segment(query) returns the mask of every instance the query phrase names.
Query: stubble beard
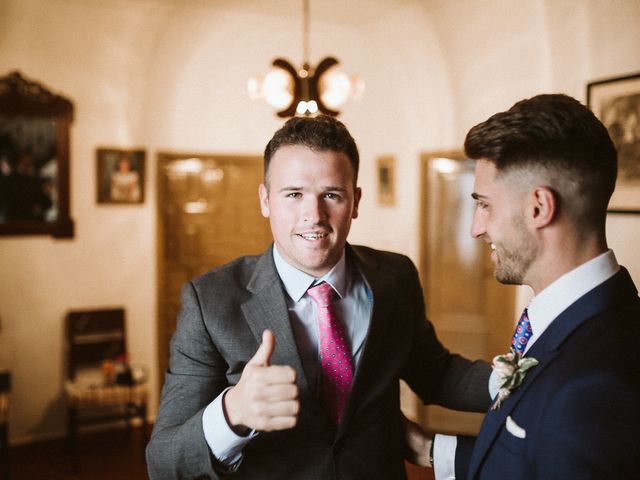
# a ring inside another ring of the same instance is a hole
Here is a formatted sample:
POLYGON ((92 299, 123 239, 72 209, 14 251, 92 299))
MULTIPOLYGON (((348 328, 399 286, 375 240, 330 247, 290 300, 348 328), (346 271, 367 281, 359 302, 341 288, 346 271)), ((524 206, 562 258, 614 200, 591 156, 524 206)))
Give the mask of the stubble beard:
POLYGON ((513 222, 514 226, 514 231, 519 232, 518 237, 509 245, 502 244, 496 246, 496 254, 497 262, 495 268, 495 277, 501 283, 511 285, 520 285, 524 284, 525 278, 529 271, 532 264, 538 255, 538 247, 533 237, 525 228, 524 223, 520 217, 516 217, 513 222))

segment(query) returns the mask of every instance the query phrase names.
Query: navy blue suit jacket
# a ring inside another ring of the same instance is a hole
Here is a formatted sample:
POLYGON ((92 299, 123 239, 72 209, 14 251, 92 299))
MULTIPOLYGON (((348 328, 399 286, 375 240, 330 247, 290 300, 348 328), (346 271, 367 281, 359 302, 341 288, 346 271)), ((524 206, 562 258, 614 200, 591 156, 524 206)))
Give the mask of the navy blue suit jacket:
POLYGON ((498 410, 488 412, 477 438, 459 437, 456 455, 456 479, 572 479, 640 479, 640 356, 638 345, 640 338, 640 300, 635 286, 626 269, 622 268, 618 273, 583 296, 557 317, 526 354, 538 360, 539 364, 528 372, 522 386, 505 401, 498 410))

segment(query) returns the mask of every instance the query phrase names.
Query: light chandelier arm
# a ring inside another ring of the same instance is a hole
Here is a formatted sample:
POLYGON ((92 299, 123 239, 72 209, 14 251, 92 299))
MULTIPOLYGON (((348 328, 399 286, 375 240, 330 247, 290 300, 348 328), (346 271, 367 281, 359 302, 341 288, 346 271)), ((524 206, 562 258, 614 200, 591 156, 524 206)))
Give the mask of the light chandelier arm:
POLYGON ((274 67, 282 69, 290 75, 293 82, 293 97, 291 103, 284 109, 277 112, 278 117, 286 118, 294 116, 296 112, 296 108, 301 99, 301 91, 302 89, 301 80, 295 68, 286 60, 282 58, 277 58, 271 63, 274 67))
POLYGON ((324 73, 332 67, 338 64, 338 60, 333 57, 325 57, 317 66, 314 73, 309 80, 310 96, 316 100, 320 112, 330 115, 335 116, 339 115, 339 111, 333 110, 326 106, 322 100, 320 92, 319 83, 320 79, 324 73))

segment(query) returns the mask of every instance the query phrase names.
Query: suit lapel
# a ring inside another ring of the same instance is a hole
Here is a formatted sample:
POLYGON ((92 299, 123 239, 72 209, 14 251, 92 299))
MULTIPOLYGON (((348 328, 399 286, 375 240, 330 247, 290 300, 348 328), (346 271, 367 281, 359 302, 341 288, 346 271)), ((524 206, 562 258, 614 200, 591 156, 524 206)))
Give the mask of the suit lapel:
POLYGON ((468 478, 474 478, 482 462, 497 436, 506 419, 512 412, 523 397, 529 387, 535 382, 535 378, 541 374, 549 365, 553 359, 559 352, 557 351, 548 351, 541 355, 527 355, 535 358, 540 362, 537 366, 527 372, 523 385, 506 399, 497 410, 489 410, 486 414, 478 437, 476 441, 469 466, 469 474, 468 478))
POLYGON ((469 467, 469 478, 475 478, 483 461, 496 438, 507 417, 511 413, 540 374, 551 364, 553 360, 560 352, 560 348, 573 331, 588 319, 618 304, 624 297, 637 295, 637 291, 627 270, 622 266, 620 271, 615 275, 590 291, 571 305, 554 320, 527 353, 528 357, 536 358, 540 363, 527 373, 523 385, 506 399, 498 410, 488 411, 484 420, 473 451, 469 467))
POLYGON ((310 412, 310 416, 325 429, 331 426, 322 407, 315 397, 307 379, 297 347, 291 325, 283 287, 273 260, 272 246, 260 258, 253 275, 247 286, 252 295, 241 307, 247 322, 258 344, 262 342, 262 334, 265 329, 269 329, 276 334, 276 345, 272 358, 272 365, 290 365, 296 372, 303 412, 310 412))
POLYGON ((339 430, 339 434, 346 429, 351 419, 356 412, 357 405, 362 404, 361 399, 366 393, 371 378, 375 377, 376 372, 372 370, 374 362, 372 360, 378 357, 384 346, 384 342, 392 315, 396 299, 392 288, 388 288, 384 283, 386 277, 381 274, 377 262, 372 258, 363 256, 355 249, 347 244, 347 258, 350 265, 356 265, 368 289, 372 303, 372 315, 362 355, 354 376, 352 389, 339 430))
POLYGON ((246 287, 252 294, 248 300, 242 304, 242 310, 258 344, 261 344, 262 334, 265 329, 271 329, 276 335, 276 347, 272 358, 275 363, 288 362, 294 357, 300 362, 288 315, 288 311, 282 286, 273 261, 272 251, 270 247, 267 252, 260 257, 253 276, 246 287))

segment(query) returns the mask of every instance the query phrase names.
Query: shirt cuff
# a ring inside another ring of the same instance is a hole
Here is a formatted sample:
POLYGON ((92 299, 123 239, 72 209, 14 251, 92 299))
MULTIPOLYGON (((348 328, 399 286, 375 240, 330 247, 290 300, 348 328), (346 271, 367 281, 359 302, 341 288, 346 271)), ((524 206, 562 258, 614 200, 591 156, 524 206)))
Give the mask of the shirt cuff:
POLYGON ((205 408, 202 417, 203 428, 205 439, 213 455, 219 462, 228 467, 233 465, 240 461, 242 457, 242 449, 258 434, 254 429, 246 436, 239 436, 232 430, 228 423, 224 412, 223 401, 224 396, 231 386, 225 390, 205 408))
POLYGON ((493 400, 498 393, 501 386, 504 380, 504 379, 499 376, 496 372, 496 370, 493 370, 489 378, 488 387, 490 396, 493 400))
POLYGON ((436 434, 434 437, 434 474, 436 480, 455 480, 455 456, 457 444, 457 437, 455 436, 436 434))

